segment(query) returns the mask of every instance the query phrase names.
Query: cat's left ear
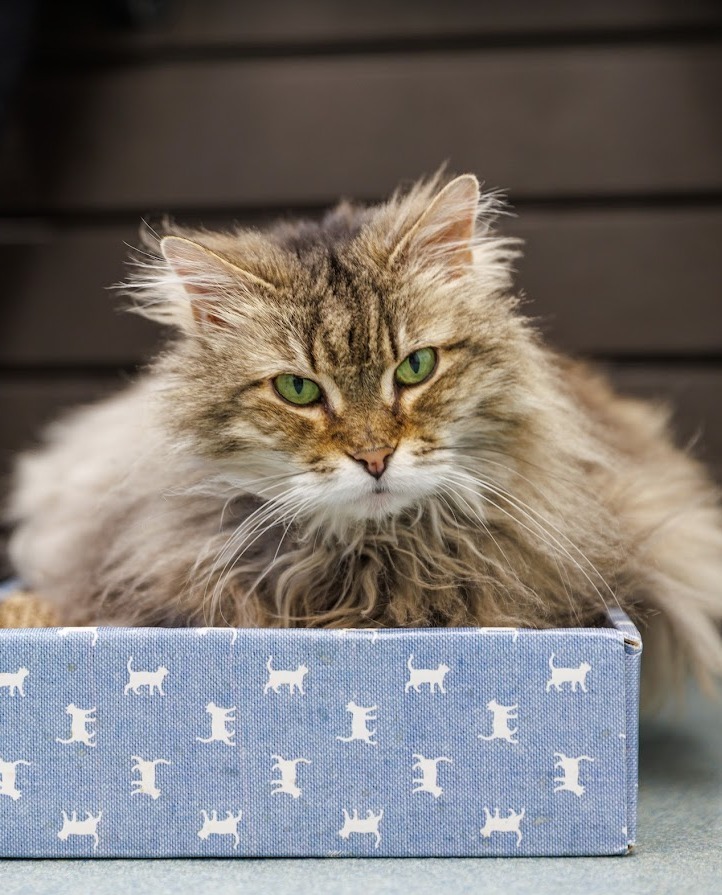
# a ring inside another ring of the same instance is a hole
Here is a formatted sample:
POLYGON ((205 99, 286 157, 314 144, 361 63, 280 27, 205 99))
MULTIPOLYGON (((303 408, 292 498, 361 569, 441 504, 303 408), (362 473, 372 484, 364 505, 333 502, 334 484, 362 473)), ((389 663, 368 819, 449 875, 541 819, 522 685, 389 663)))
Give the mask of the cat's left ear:
POLYGON ((163 256, 190 299, 192 318, 197 326, 213 326, 222 328, 233 325, 236 315, 226 297, 241 290, 249 294, 258 289, 275 291, 275 287, 248 271, 240 268, 221 256, 191 240, 176 236, 166 236, 161 241, 160 246, 163 256))
POLYGON ((424 263, 432 263, 444 266, 451 277, 461 276, 472 263, 472 248, 480 196, 480 186, 475 176, 467 174, 454 179, 439 192, 408 232, 404 234, 391 253, 388 263, 393 264, 406 257, 424 263))

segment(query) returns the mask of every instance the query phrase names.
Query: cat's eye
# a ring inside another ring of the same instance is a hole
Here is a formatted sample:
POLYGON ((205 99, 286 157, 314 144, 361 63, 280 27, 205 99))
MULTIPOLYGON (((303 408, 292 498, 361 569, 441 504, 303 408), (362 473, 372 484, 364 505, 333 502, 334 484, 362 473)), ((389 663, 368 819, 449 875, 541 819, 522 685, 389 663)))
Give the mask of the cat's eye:
POLYGON ((290 402, 297 405, 308 405, 318 401, 321 396, 321 388, 312 380, 290 374, 282 374, 274 378, 273 383, 276 390, 281 396, 290 402))
POLYGON ((437 357, 434 348, 421 348, 408 355, 396 369, 395 374, 396 382, 402 385, 416 385, 427 379, 435 369, 437 357))

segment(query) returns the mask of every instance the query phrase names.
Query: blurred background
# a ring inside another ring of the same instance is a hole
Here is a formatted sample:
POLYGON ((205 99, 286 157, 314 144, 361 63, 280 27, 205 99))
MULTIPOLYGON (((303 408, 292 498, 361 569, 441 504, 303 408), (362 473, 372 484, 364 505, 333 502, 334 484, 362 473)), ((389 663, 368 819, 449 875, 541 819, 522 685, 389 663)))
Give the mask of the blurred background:
POLYGON ((41 425, 64 407, 105 394, 129 378, 160 341, 154 325, 120 311, 108 286, 123 278, 126 243, 135 244, 141 217, 151 222, 168 212, 187 224, 260 223, 285 212, 316 215, 342 195, 370 202, 447 161, 452 172, 474 171, 489 187, 505 189, 517 216, 502 220, 502 228, 527 240, 517 279, 553 344, 603 364, 623 390, 671 402, 679 439, 708 461, 722 481, 722 4, 708 0, 443 0, 115 0, 53 3, 2 0, 0 21, 0 483, 15 451, 32 444, 41 425))

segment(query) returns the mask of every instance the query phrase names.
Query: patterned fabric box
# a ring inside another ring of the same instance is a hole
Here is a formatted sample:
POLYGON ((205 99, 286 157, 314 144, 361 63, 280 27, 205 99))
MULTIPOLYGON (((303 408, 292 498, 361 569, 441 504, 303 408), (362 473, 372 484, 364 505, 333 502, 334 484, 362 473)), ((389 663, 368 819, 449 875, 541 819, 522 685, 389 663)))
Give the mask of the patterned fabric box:
POLYGON ((0 855, 7 857, 334 856, 481 856, 625 854, 635 840, 638 678, 641 641, 632 624, 621 614, 610 617, 609 627, 555 630, 473 629, 363 631, 70 628, 0 631, 0 855))

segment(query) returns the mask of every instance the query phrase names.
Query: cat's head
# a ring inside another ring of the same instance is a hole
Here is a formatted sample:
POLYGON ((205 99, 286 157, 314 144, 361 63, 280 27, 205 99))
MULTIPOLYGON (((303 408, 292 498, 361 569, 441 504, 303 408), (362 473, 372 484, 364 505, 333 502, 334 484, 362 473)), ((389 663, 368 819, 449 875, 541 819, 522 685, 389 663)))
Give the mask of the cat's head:
POLYGON ((335 520, 382 519, 411 507, 443 489, 444 478, 464 462, 464 454, 485 443, 496 451, 514 437, 524 397, 523 378, 529 374, 525 351, 533 339, 509 295, 509 261, 516 253, 514 242, 492 235, 490 225, 497 203, 493 195, 481 195, 476 178, 469 174, 444 183, 437 176, 378 206, 358 210, 344 203, 321 222, 282 223, 265 231, 238 230, 226 233, 172 229, 160 242, 161 257, 139 281, 143 314, 176 326, 182 333, 158 364, 157 373, 171 385, 164 391, 168 423, 182 443, 214 463, 220 475, 265 498, 273 497, 292 514, 309 514, 335 520))

